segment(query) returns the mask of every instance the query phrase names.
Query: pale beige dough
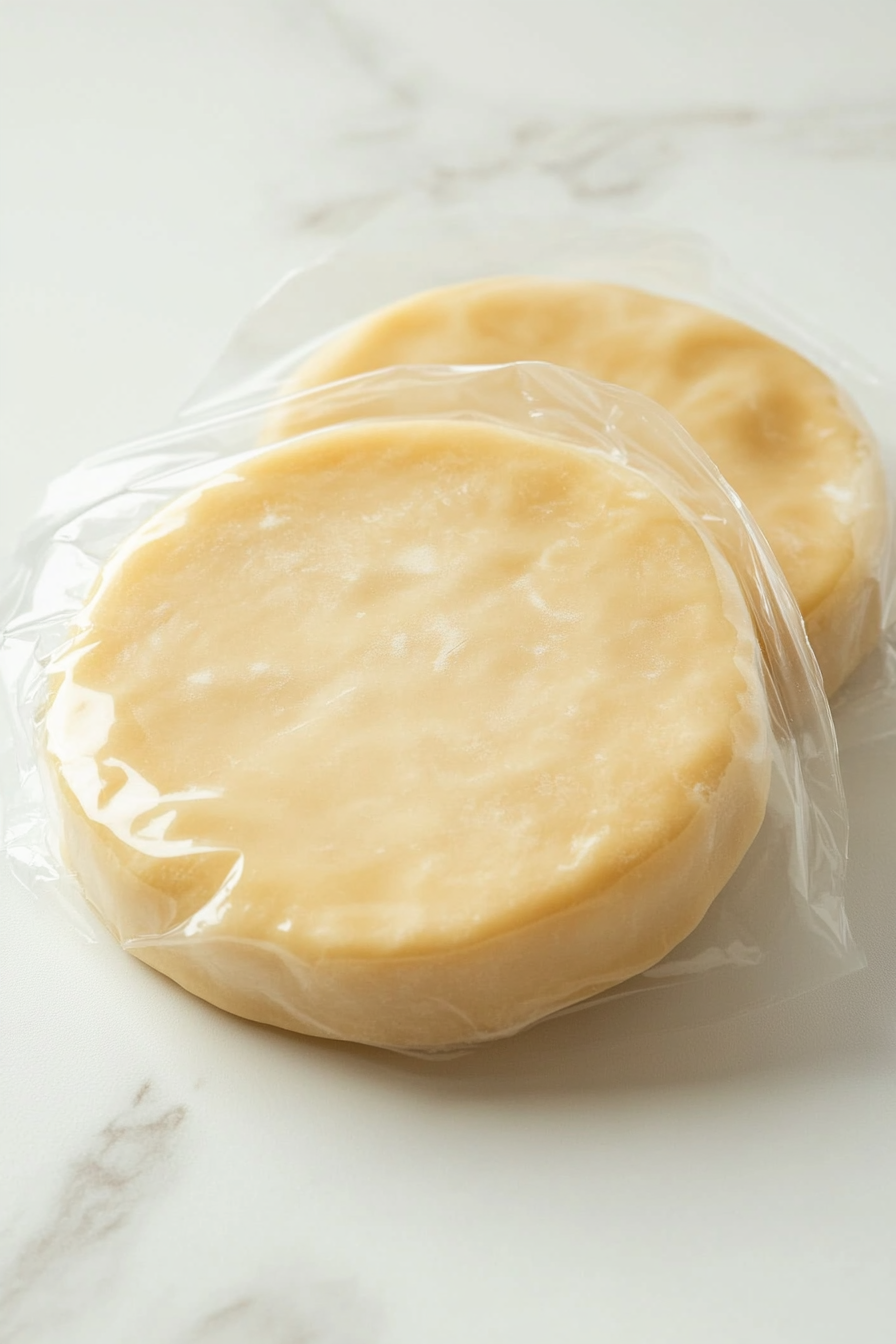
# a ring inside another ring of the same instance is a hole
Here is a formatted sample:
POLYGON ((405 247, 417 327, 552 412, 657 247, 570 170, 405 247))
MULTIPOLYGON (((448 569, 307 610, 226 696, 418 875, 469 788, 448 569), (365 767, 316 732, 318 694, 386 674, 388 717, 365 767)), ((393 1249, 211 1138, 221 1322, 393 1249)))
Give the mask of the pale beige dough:
MULTIPOLYGON (((877 642, 881 616, 879 573, 885 540, 885 486, 879 454, 864 425, 846 408, 832 380, 797 353, 745 325, 690 304, 607 284, 514 277, 483 280, 419 294, 366 318, 324 345, 298 371, 290 387, 294 391, 393 364, 484 364, 544 359, 644 393, 668 409, 713 459, 751 511, 771 544, 801 610, 830 695, 877 642)), ((288 434, 302 411, 279 416, 273 436, 288 434)))
POLYGON ((441 1048, 508 1032, 649 967, 692 930, 739 863, 763 819, 769 780, 769 726, 750 619, 733 573, 661 492, 638 473, 589 452, 483 424, 430 421, 344 426, 253 457, 158 514, 112 558, 66 649, 54 661, 45 743, 60 800, 67 858, 93 905, 131 952, 214 1004, 251 1018, 300 1031, 396 1047, 441 1048))

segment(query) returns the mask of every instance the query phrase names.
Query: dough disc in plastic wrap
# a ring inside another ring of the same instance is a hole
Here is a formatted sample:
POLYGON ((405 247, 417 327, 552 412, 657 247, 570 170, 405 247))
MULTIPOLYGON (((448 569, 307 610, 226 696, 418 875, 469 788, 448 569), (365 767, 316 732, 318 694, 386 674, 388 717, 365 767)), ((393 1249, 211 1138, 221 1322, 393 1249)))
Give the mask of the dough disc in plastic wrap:
POLYGON ((408 421, 342 426, 251 457, 163 509, 115 553, 52 671, 45 744, 61 807, 66 858, 95 908, 130 951, 208 1001, 247 1017, 300 1031, 401 1048, 442 1048, 509 1032, 651 966, 692 930, 739 863, 763 819, 769 783, 769 724, 751 621, 733 571, 676 506, 642 474, 596 453, 477 422, 408 421))
MULTIPOLYGON (((797 600, 830 696, 877 642, 881 619, 879 575, 885 541, 885 486, 879 454, 867 430, 826 375, 800 355, 750 327, 694 305, 614 285, 521 277, 482 280, 422 293, 369 316, 325 344, 299 370, 290 388, 300 390, 374 369, 399 364, 490 364, 543 359, 649 395, 673 414, 713 460, 750 509, 768 539, 797 600)), ((273 437, 288 435, 294 423, 288 411, 277 421, 273 437)))

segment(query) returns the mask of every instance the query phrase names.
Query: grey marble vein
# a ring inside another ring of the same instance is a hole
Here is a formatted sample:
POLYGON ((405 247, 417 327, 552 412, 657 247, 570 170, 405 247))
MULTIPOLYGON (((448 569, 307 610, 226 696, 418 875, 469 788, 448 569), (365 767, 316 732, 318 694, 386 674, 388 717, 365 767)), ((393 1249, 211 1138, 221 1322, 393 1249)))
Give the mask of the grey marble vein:
POLYGON ((769 124, 769 138, 777 137, 808 155, 832 162, 855 161, 890 161, 896 158, 896 100, 889 102, 876 102, 867 104, 823 106, 793 113, 769 124))
POLYGON ((321 67, 341 72, 346 94, 340 109, 333 109, 311 148, 305 136, 301 143, 308 187, 285 186, 288 230, 314 239, 343 237, 408 188, 420 190, 439 202, 478 199, 485 193, 510 194, 522 182, 540 194, 550 191, 560 204, 629 209, 643 207, 689 159, 755 153, 835 163, 891 160, 896 152, 896 98, 805 104, 786 110, 739 104, 685 105, 616 114, 511 101, 494 104, 455 85, 450 64, 439 74, 418 70, 386 18, 349 0, 311 0, 300 9, 281 3, 280 10, 305 52, 309 42, 321 67))
POLYGON ((373 84, 387 100, 402 108, 412 109, 419 106, 421 99, 419 90, 411 80, 394 76, 389 68, 387 52, 394 49, 394 35, 379 34, 354 15, 347 15, 335 0, 310 0, 309 8, 319 15, 343 57, 362 76, 373 84))
POLYGON ((4 1344, 31 1339, 47 1310, 57 1313, 66 1308, 58 1292, 59 1272, 96 1247, 113 1239, 127 1224, 168 1165, 188 1109, 182 1105, 166 1106, 161 1103, 151 1082, 146 1082, 137 1090, 129 1105, 97 1134, 84 1153, 70 1164, 54 1203, 37 1232, 22 1246, 0 1288, 0 1339, 4 1344))
POLYGON ((320 1284, 291 1284, 290 1300, 274 1292, 247 1293, 204 1315, 177 1340, 177 1344, 244 1344, 248 1341, 261 1341, 265 1344, 375 1344, 382 1336, 382 1316, 378 1307, 367 1300, 350 1280, 320 1284))
POLYGON ((341 232, 348 231, 361 224, 379 209, 387 206, 391 198, 389 193, 379 192, 370 192, 346 197, 317 206, 301 213, 296 221, 300 230, 328 232, 334 230, 341 232))
POLYGON ((437 192, 467 187, 483 180, 504 177, 526 166, 560 179, 573 198, 585 200, 644 191, 651 181, 690 153, 698 142, 759 143, 782 146, 794 153, 837 160, 891 158, 896 152, 896 102, 889 104, 822 106, 786 113, 772 113, 745 106, 669 110, 658 113, 612 117, 602 116, 564 123, 522 121, 508 130, 506 151, 485 161, 452 168, 436 166, 429 185, 437 192))
POLYGON ((456 124, 452 104, 435 95, 423 106, 410 108, 404 122, 378 121, 374 116, 362 126, 355 117, 335 128, 319 152, 330 156, 328 188, 293 212, 293 227, 300 232, 329 236, 341 235, 362 223, 403 189, 414 186, 439 203, 475 199, 485 192, 510 188, 516 180, 540 180, 565 200, 588 207, 603 204, 642 207, 690 157, 756 152, 807 162, 883 162, 896 158, 896 100, 808 106, 782 112, 747 106, 686 107, 618 115, 521 116, 512 109, 485 111, 471 132, 456 124))

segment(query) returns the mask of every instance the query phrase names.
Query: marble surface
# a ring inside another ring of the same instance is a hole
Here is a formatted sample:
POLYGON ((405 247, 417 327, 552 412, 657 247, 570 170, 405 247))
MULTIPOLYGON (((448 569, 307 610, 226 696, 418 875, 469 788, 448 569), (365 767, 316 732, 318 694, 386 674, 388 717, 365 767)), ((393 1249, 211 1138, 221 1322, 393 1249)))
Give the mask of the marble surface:
MULTIPOLYGON (((896 739, 843 753, 852 822, 849 908, 869 969, 800 999, 700 1029, 614 1040, 589 1013, 461 1060, 432 1064, 293 1038, 226 1017, 178 990, 104 940, 88 943, 60 913, 0 873, 0 1333, 3 1344, 255 1344, 518 1344, 717 1340, 790 1344, 889 1339, 896 1263, 896 902, 896 739)), ((699 227, 783 304, 896 382, 896 92, 896 9, 889 0, 756 0, 747 7, 707 0, 635 0, 631 3, 363 0, 156 0, 156 4, 4 0, 3 396, 0 457, 0 549, 4 554, 50 478, 87 453, 162 426, 198 382, 242 313, 288 268, 312 258, 411 184, 446 202, 471 195, 521 207, 575 204, 601 222, 644 220, 699 227)))

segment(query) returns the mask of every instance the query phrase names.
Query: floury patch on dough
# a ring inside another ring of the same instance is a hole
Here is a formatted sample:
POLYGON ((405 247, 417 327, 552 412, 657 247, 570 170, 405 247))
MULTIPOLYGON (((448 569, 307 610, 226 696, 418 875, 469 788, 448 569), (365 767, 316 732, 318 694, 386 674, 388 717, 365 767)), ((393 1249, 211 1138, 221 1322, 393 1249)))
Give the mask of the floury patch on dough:
POLYGON ((238 1014, 298 1031, 402 1048, 443 1048, 510 1032, 654 965, 696 926, 751 844, 764 816, 769 780, 769 725, 750 618, 733 573, 667 497, 637 472, 589 451, 478 422, 434 421, 351 424, 258 454, 169 506, 112 558, 53 675, 45 744, 61 802, 67 859, 104 920, 129 950, 203 998, 238 1014), (260 526, 275 510, 279 527, 260 526))
MULTIPOLYGON (((878 452, 868 432, 828 377, 800 355, 748 326, 690 304, 608 284, 520 277, 481 280, 421 293, 367 317, 322 346, 297 372, 288 390, 300 390, 394 364, 484 365, 543 359, 643 393, 667 408, 710 456, 746 504, 767 537, 801 610, 830 695, 878 641, 881 616, 879 577, 886 535, 884 475, 878 452)), ((271 431, 272 440, 298 431, 301 408, 283 413, 271 431)))

